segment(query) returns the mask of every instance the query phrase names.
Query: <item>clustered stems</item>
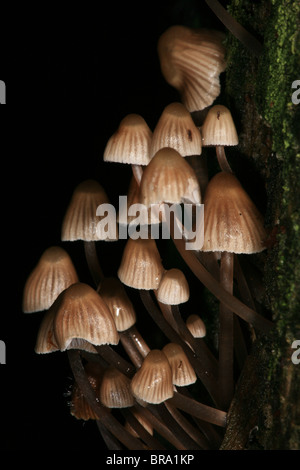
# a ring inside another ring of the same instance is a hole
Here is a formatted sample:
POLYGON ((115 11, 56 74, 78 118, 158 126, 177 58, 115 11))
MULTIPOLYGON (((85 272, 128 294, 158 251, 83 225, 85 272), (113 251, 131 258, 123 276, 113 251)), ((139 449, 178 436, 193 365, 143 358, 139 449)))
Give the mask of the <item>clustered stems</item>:
POLYGON ((94 282, 96 287, 98 287, 102 280, 103 280, 104 276, 102 269, 98 260, 95 241, 84 241, 84 250, 89 269, 94 282))

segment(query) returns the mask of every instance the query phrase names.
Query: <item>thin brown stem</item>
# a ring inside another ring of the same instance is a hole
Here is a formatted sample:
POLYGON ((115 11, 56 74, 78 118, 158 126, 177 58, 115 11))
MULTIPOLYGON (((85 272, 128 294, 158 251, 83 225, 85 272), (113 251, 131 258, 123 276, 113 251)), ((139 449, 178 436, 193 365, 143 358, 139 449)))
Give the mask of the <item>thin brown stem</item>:
POLYGON ((250 50, 254 55, 258 57, 261 55, 263 47, 261 43, 241 25, 237 22, 217 0, 205 0, 207 4, 220 20, 234 36, 250 50))
MULTIPOLYGON (((222 393, 221 399, 222 401, 222 407, 227 410, 232 400, 234 387, 233 372, 233 365, 234 343, 233 337, 234 325, 234 320, 232 311, 224 304, 220 303, 220 309, 219 320, 220 324, 219 329, 219 382, 222 393)), ((226 291, 232 294, 233 290, 233 253, 223 252, 221 254, 220 277, 220 282, 226 291)))
POLYGON ((221 170, 228 173, 232 173, 232 170, 228 162, 225 152, 224 146, 222 146, 218 145, 217 147, 216 145, 216 153, 218 162, 221 170))
POLYGON ((96 248, 96 242, 94 241, 84 241, 84 249, 85 255, 89 269, 90 272, 96 287, 97 288, 104 277, 103 272, 98 259, 96 248))
POLYGON ((103 345, 99 346, 95 346, 95 348, 101 357, 109 364, 115 367, 125 375, 130 378, 132 378, 136 371, 135 367, 121 356, 113 349, 108 345, 103 345))

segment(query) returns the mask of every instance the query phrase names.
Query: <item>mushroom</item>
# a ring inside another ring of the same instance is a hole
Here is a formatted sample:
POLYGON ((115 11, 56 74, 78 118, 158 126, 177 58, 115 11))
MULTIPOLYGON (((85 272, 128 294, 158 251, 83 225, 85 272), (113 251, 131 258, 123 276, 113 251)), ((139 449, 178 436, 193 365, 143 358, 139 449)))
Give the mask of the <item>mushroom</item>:
POLYGON ((220 86, 219 75, 226 69, 225 56, 225 49, 223 43, 225 37, 222 32, 210 30, 189 28, 185 26, 174 25, 167 29, 160 37, 158 43, 158 54, 162 73, 167 82, 178 90, 181 95, 182 102, 190 112, 202 110, 211 105, 220 93, 220 86))
POLYGON ((116 219, 112 217, 111 211, 108 211, 108 223, 104 224, 109 228, 107 232, 102 229, 103 219, 105 220, 102 210, 106 205, 110 205, 108 197, 103 187, 96 180, 88 179, 77 185, 74 191, 63 220, 61 236, 62 241, 70 241, 83 240, 87 262, 96 286, 100 283, 103 278, 103 273, 98 260, 95 242, 100 240, 109 241, 117 241, 118 235, 116 219), (99 214, 99 207, 101 210, 99 214))
MULTIPOLYGON (((204 200, 205 209, 204 228, 205 226, 203 251, 221 252, 220 273, 220 282, 226 291, 233 294, 233 273, 234 253, 242 253, 251 254, 260 252, 265 249, 265 241, 267 237, 262 216, 238 180, 232 173, 220 172, 215 175, 208 184, 204 200)), ((223 391, 222 396, 224 407, 228 407, 232 398, 234 386, 233 375, 233 339, 234 319, 232 311, 221 302, 220 307, 219 361, 220 386, 223 391)))
MULTIPOLYGON (((87 401, 85 396, 76 382, 74 382, 72 389, 70 407, 70 411, 71 415, 78 419, 86 421, 91 419, 97 421, 98 417, 94 410, 87 401)), ((85 364, 84 368, 87 379, 95 393, 97 393, 99 389, 100 384, 103 373, 103 368, 98 364, 89 362, 85 364)))
POLYGON ((175 343, 169 343, 163 347, 162 351, 166 356, 170 364, 172 372, 172 376, 173 384, 180 387, 187 386, 192 384, 196 382, 197 378, 196 374, 194 370, 182 348, 179 344, 175 343))
POLYGON ((114 367, 110 366, 104 371, 99 389, 99 397, 102 404, 108 408, 125 408, 133 406, 135 401, 130 389, 130 379, 126 376, 120 371, 114 367))
POLYGON ((215 105, 209 109, 208 113, 201 128, 203 146, 216 146, 216 153, 219 164, 222 171, 232 172, 231 168, 227 160, 224 148, 224 146, 234 146, 238 145, 238 137, 231 113, 228 108, 222 105, 215 105))
POLYGON ((78 282, 78 276, 72 261, 67 252, 62 248, 58 246, 52 246, 44 251, 37 264, 27 279, 24 289, 23 296, 23 303, 22 307, 24 313, 31 313, 41 311, 48 310, 61 292, 72 284, 78 282))
POLYGON ((195 125, 190 113, 182 103, 174 102, 165 107, 159 119, 153 132, 150 149, 150 153, 151 159, 161 148, 168 147, 175 149, 184 157, 192 155, 201 155, 202 149, 201 135, 199 128, 195 125))
POLYGON ((55 311, 54 326, 53 324, 54 335, 60 350, 63 351, 67 349, 73 338, 79 338, 84 339, 95 346, 105 345, 110 344, 117 345, 119 341, 119 336, 113 319, 109 309, 97 292, 91 287, 84 283, 77 283, 72 285, 61 293, 51 308, 55 311))
POLYGON ((122 119, 116 132, 111 136, 106 145, 103 157, 104 161, 131 164, 133 174, 139 184, 141 179, 143 166, 145 166, 149 163, 150 157, 150 144, 152 136, 152 132, 143 117, 138 114, 131 113, 122 119))

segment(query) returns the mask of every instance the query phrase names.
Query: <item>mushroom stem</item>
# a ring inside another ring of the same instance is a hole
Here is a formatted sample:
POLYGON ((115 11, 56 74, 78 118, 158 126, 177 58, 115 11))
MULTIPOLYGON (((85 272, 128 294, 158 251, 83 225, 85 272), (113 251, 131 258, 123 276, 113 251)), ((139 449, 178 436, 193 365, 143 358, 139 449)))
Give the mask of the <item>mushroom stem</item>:
POLYGON ((217 0, 205 0, 207 4, 220 20, 234 36, 248 48, 254 55, 258 57, 261 55, 263 47, 261 43, 241 25, 237 22, 217 0))
POLYGON ((135 367, 121 356, 113 349, 108 345, 102 345, 100 346, 94 346, 98 353, 106 362, 122 372, 125 375, 130 378, 132 378, 136 371, 135 367))
POLYGON ((230 173, 232 173, 232 170, 228 162, 225 152, 224 146, 220 145, 217 145, 216 148, 216 153, 218 162, 220 167, 222 171, 230 173))
POLYGON ((131 164, 132 172, 135 179, 139 187, 142 177, 143 173, 143 169, 141 165, 133 164, 131 164))
POLYGON ((173 396, 173 397, 168 400, 169 403, 193 416, 197 417, 200 419, 216 425, 222 427, 226 427, 227 413, 221 410, 200 403, 193 399, 183 395, 176 391, 173 396))
MULTIPOLYGON (((227 306, 230 310, 262 332, 266 334, 274 327, 273 323, 247 306, 237 298, 225 290, 222 286, 207 270, 196 257, 195 253, 191 250, 186 250, 183 239, 175 239, 172 232, 172 238, 178 251, 191 270, 195 275, 203 284, 219 301, 227 306)), ((171 223, 171 230, 173 225, 173 220, 171 223)))
POLYGON ((96 287, 98 287, 100 283, 103 279, 104 277, 103 272, 100 265, 97 254, 95 241, 84 241, 84 249, 85 255, 89 269, 96 287))
POLYGON ((131 427, 136 433, 145 443, 149 448, 157 450, 165 450, 165 447, 154 437, 144 428, 132 413, 130 409, 129 409, 123 408, 125 409, 121 409, 121 413, 124 417, 131 427))
POLYGON ((124 450, 123 446, 119 443, 119 442, 106 428, 102 423, 101 421, 97 420, 96 419, 96 423, 102 438, 106 445, 109 450, 124 450))
POLYGON ((126 334, 128 334, 129 335, 131 340, 134 344, 140 354, 145 358, 150 351, 149 347, 135 326, 133 326, 126 330, 126 334))
POLYGON ((127 331, 120 333, 120 340, 124 348, 131 360, 135 367, 138 368, 142 365, 143 360, 143 356, 141 354, 137 349, 135 344, 132 342, 131 337, 128 333, 127 331))
MULTIPOLYGON (((222 394, 221 398, 224 409, 228 409, 232 399, 234 391, 233 368, 234 341, 233 337, 234 327, 234 319, 232 311, 224 304, 220 303, 219 312, 219 323, 220 321, 219 330, 219 383, 222 394)), ((226 291, 232 294, 233 290, 233 265, 234 257, 233 253, 225 252, 221 252, 220 277, 220 282, 226 291)))
POLYGON ((140 440, 132 436, 117 420, 106 408, 99 404, 96 395, 89 382, 87 377, 81 360, 80 353, 78 350, 68 350, 67 353, 71 368, 76 382, 91 407, 97 415, 99 420, 108 430, 115 437, 130 450, 143 450, 144 447, 140 440))

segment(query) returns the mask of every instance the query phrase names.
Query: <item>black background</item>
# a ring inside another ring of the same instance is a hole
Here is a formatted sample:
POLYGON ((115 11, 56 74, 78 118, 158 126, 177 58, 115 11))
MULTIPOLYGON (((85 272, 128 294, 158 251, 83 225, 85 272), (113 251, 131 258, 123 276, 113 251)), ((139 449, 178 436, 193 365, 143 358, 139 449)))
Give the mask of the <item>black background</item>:
MULTIPOLYGON (((152 129, 164 107, 171 102, 179 99, 177 92, 166 84, 161 74, 156 49, 158 37, 169 25, 178 24, 223 27, 202 1, 187 1, 96 3, 44 4, 43 9, 35 4, 27 4, 7 13, 1 33, 1 58, 0 79, 6 81, 8 106, 1 108, 0 148, 1 152, 1 222, 2 244, 0 268, 2 272, 1 288, 0 339, 6 342, 7 364, 0 367, 1 394, 0 398, 1 428, 0 449, 9 450, 98 450, 102 444, 95 423, 78 421, 70 415, 68 402, 72 377, 66 355, 58 353, 41 356, 34 354, 35 339, 41 318, 41 313, 25 315, 22 311, 22 294, 25 281, 44 250, 49 246, 58 244, 66 248, 71 255, 82 281, 90 282, 80 242, 64 244, 60 241, 61 222, 74 187, 85 178, 96 178, 105 188, 112 202, 117 203, 118 194, 126 194, 131 168, 102 162, 104 145, 127 113, 140 113, 152 129)), ((122 243, 100 246, 101 261, 107 274, 115 274, 122 250, 122 243)))

